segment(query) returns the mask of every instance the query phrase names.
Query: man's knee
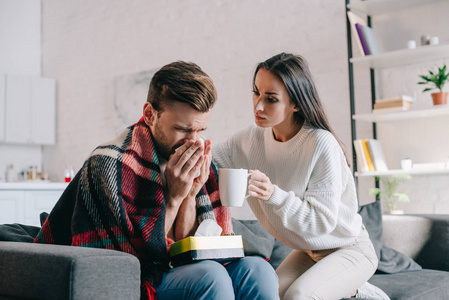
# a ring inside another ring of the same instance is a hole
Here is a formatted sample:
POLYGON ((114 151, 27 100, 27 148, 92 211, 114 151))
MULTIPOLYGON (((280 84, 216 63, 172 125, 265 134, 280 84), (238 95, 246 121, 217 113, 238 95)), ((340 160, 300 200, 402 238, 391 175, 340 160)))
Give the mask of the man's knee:
POLYGON ((252 274, 256 276, 268 276, 276 279, 277 282, 277 276, 275 273, 275 271, 270 264, 261 258, 259 257, 246 257, 244 258, 239 260, 240 266, 242 269, 251 271, 252 274))
POLYGON ((194 264, 192 269, 190 273, 193 279, 194 277, 197 284, 201 284, 207 286, 223 286, 232 287, 232 282, 225 268, 219 263, 212 261, 205 260, 207 261, 202 261, 194 264))
POLYGON ((234 288, 236 293, 237 299, 278 299, 278 287, 279 287, 277 275, 271 265, 259 257, 246 257, 232 263, 235 264, 228 270, 232 279, 234 282, 234 288))
POLYGON ((156 294, 159 299, 190 299, 201 300, 224 299, 234 299, 234 295, 232 282, 225 268, 219 263, 212 261, 200 261, 200 262, 178 267, 171 271, 165 277, 161 285, 157 287, 156 294))

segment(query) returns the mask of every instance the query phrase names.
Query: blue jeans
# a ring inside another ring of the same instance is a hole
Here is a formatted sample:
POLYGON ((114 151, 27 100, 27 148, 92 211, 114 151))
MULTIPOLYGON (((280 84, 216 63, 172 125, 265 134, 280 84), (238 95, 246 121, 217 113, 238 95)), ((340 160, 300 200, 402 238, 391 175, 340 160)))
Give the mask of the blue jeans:
POLYGON ((271 265, 259 257, 246 257, 231 262, 225 266, 214 261, 207 260, 177 267, 172 269, 163 275, 162 283, 156 289, 156 297, 161 300, 168 299, 202 299, 206 300, 217 299, 223 300, 232 299, 255 299, 266 300, 279 299, 278 290, 279 287, 277 275, 271 265))

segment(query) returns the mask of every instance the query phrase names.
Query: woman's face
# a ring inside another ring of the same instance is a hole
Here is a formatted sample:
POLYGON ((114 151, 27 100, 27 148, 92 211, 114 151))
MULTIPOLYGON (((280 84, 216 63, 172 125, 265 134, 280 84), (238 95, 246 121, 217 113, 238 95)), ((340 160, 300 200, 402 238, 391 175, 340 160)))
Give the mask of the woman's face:
POLYGON ((271 72, 261 68, 256 75, 254 91, 253 92, 253 106, 255 117, 255 124, 261 127, 271 127, 281 129, 289 130, 294 122, 293 113, 298 110, 292 102, 284 85, 280 79, 279 79, 271 72))

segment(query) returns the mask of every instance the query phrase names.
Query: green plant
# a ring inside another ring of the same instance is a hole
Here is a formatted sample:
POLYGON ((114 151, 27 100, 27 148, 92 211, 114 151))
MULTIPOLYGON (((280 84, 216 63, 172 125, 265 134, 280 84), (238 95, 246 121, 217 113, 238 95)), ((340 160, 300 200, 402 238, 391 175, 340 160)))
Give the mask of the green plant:
POLYGON ((438 72, 437 73, 432 71, 433 70, 429 70, 429 75, 419 75, 419 76, 423 81, 418 82, 418 84, 429 84, 434 87, 428 87, 423 90, 423 92, 429 91, 436 88, 442 92, 443 88, 445 84, 449 79, 449 70, 447 74, 446 71, 446 66, 445 64, 442 68, 438 68, 438 72))
POLYGON ((398 200, 400 202, 406 203, 410 201, 408 194, 402 193, 397 191, 398 187, 402 182, 411 180, 411 176, 407 174, 402 175, 397 175, 385 177, 375 177, 381 182, 381 188, 371 188, 369 191, 369 195, 374 195, 379 196, 381 200, 385 201, 387 205, 390 212, 396 210, 398 200))

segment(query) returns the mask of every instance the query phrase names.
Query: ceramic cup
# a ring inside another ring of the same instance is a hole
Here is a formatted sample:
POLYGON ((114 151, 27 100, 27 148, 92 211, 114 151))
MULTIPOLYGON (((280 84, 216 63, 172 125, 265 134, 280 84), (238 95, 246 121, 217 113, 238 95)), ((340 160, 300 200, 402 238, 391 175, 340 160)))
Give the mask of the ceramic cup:
POLYGON ((246 169, 224 169, 219 169, 219 192, 222 204, 222 205, 226 206, 235 207, 241 207, 248 196, 246 194, 248 182, 248 178, 250 175, 246 169))
POLYGON ((439 43, 439 37, 437 36, 433 36, 435 37, 431 37, 430 41, 430 45, 438 45, 439 43))
POLYGON ((417 45, 416 46, 416 41, 414 40, 409 40, 407 43, 407 48, 410 49, 415 49, 417 45))
POLYGON ((412 167, 412 160, 407 158, 406 159, 402 159, 401 162, 401 168, 404 170, 410 170, 412 167))

